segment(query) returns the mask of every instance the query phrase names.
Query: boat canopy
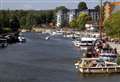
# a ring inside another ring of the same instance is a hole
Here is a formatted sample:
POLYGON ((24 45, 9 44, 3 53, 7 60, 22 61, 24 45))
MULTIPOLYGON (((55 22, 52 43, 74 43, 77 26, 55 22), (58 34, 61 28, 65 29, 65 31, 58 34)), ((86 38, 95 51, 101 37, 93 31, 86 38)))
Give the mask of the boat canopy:
POLYGON ((81 60, 89 60, 87 61, 94 60, 100 60, 100 58, 81 58, 81 60))
POLYGON ((96 41, 98 39, 89 37, 84 37, 80 39, 82 40, 80 41, 96 41))

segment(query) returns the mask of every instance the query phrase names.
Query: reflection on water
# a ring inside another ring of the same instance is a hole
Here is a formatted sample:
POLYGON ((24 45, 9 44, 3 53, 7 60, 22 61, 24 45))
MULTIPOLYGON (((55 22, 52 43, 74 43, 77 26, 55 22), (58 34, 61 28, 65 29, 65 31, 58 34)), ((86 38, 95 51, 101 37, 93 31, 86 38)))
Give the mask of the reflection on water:
MULTIPOLYGON (((78 75, 83 78, 87 78, 88 77, 88 78, 93 78, 93 77, 111 77, 118 74, 108 74, 108 73, 105 74, 106 73, 102 74, 101 72, 100 74, 92 74, 91 72, 90 74, 85 74, 78 72, 78 75)), ((118 75, 119 75, 119 74, 118 75)))

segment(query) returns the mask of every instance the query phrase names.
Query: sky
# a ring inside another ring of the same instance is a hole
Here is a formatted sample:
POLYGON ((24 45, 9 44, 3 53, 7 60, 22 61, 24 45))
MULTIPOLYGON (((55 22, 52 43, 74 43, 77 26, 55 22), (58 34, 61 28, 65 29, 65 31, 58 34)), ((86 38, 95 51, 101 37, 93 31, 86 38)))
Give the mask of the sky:
MULTIPOLYGON (((86 2, 88 7, 89 8, 93 8, 97 5, 100 4, 100 0, 0 0, 0 9, 12 9, 13 10, 17 9, 32 10, 43 10, 54 9, 59 6, 65 6, 69 9, 73 9, 77 8, 78 3, 82 1, 86 2)), ((120 1, 120 0, 115 0, 116 1, 120 1)), ((102 0, 105 1, 107 0, 102 0)), ((115 1, 113 0, 111 0, 113 1, 115 1)))

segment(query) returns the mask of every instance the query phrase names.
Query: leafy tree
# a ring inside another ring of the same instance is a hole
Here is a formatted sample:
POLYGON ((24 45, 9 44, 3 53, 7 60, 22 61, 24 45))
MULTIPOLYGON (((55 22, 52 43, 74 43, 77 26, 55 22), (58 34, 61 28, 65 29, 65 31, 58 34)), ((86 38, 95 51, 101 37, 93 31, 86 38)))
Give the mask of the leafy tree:
POLYGON ((84 30, 85 29, 85 25, 89 19, 90 17, 85 13, 80 13, 80 14, 77 19, 78 26, 80 30, 84 30))
POLYGON ((49 14, 48 11, 46 15, 47 19, 47 23, 49 23, 53 21, 54 17, 54 12, 53 11, 49 11, 49 14))
POLYGON ((41 13, 41 17, 40 15, 41 19, 41 23, 46 24, 47 23, 46 19, 47 19, 46 13, 45 12, 41 13))
POLYGON ((84 2, 80 2, 78 5, 78 10, 84 10, 88 9, 87 4, 84 2))
POLYGON ((78 24, 76 20, 77 19, 74 19, 69 23, 70 27, 74 28, 78 28, 78 24))
POLYGON ((100 6, 98 5, 94 7, 95 10, 100 11, 100 6))
POLYGON ((104 25, 105 28, 104 28, 107 35, 113 38, 119 38, 120 40, 120 11, 117 12, 113 14, 112 15, 111 19, 109 18, 105 20, 104 25))
POLYGON ((75 19, 71 21, 69 25, 70 25, 70 27, 76 28, 76 27, 81 30, 85 30, 85 25, 87 22, 88 21, 92 18, 90 17, 85 13, 80 13, 80 15, 75 19))
POLYGON ((4 27, 9 27, 9 12, 8 14, 9 11, 2 10, 0 14, 0 18, 1 26, 4 27))
POLYGON ((59 10, 66 12, 68 9, 64 6, 58 6, 60 7, 56 7, 56 11, 60 11, 59 10))
POLYGON ((29 29, 33 28, 32 27, 32 16, 29 12, 29 14, 27 14, 26 19, 26 27, 29 29))
POLYGON ((13 32, 17 32, 20 27, 20 23, 17 17, 16 16, 12 16, 14 17, 10 20, 10 28, 11 28, 13 32))
MULTIPOLYGON (((5 28, 5 29, 9 27, 9 28, 13 28, 13 26, 16 27, 10 22, 13 22, 13 20, 15 24, 15 19, 17 22, 18 20, 19 24, 18 26, 22 25, 21 26, 21 28, 30 29, 34 26, 32 25, 36 26, 40 26, 42 24, 48 24, 52 22, 53 22, 54 18, 55 20, 54 16, 54 12, 56 11, 52 10, 42 10, 38 11, 32 10, 25 10, 27 11, 23 10, 0 10, 0 19, 1 29, 5 28), (16 19, 17 17, 17 20, 16 19)), ((18 28, 17 26, 16 30, 18 28)))
POLYGON ((21 28, 25 28, 26 22, 26 17, 24 15, 23 18, 22 16, 20 20, 21 28))

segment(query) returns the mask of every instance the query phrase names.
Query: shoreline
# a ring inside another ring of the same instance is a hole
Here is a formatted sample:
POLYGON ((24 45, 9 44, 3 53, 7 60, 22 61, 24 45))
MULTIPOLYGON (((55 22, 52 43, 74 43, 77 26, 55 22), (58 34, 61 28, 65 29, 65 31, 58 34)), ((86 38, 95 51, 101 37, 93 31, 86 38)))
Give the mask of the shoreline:
MULTIPOLYGON (((51 28, 34 28, 31 30, 25 29, 21 29, 21 32, 48 32, 58 30, 54 28, 55 29, 51 28)), ((112 42, 108 42, 109 44, 112 48, 116 48, 119 55, 120 55, 120 44, 116 44, 112 42)), ((66 28, 62 30, 67 31, 73 30, 74 29, 66 28)))
POLYGON ((30 29, 32 30, 26 29, 21 29, 21 32, 41 32, 52 31, 61 30, 62 29, 64 31, 71 31, 76 29, 68 28, 39 28, 35 27, 35 28, 30 29))

